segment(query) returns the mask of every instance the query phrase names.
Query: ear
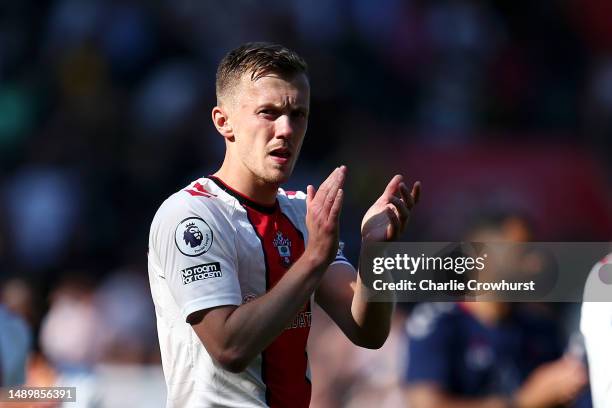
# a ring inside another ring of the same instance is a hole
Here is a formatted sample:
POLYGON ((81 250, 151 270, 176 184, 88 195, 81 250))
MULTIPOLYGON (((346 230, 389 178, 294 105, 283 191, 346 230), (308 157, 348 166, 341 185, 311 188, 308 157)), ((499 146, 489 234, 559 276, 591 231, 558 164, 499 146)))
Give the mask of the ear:
POLYGON ((215 106, 212 110, 212 119, 215 126, 218 131, 224 138, 233 140, 234 136, 233 129, 229 122, 229 118, 226 110, 219 106, 215 106))

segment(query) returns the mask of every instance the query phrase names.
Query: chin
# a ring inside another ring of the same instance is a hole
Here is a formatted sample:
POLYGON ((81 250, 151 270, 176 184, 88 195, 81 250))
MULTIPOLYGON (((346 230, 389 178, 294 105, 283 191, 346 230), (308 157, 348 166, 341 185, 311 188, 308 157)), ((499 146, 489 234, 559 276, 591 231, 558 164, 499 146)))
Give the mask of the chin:
POLYGON ((288 181, 290 177, 290 175, 279 175, 277 176, 273 176, 266 179, 265 181, 271 184, 282 184, 288 181))
POLYGON ((274 184, 280 184, 284 183, 289 180, 290 177, 292 172, 290 171, 286 171, 279 170, 271 172, 264 177, 263 178, 267 183, 274 184))

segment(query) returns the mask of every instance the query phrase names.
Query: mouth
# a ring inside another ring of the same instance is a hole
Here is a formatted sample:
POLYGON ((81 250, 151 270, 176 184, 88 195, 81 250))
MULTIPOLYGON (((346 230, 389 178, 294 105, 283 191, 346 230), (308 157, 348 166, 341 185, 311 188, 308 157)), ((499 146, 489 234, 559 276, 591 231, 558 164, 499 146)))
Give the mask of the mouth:
POLYGON ((292 154, 290 150, 287 148, 279 148, 272 150, 269 154, 273 159, 273 160, 279 163, 283 164, 287 163, 290 159, 292 154))

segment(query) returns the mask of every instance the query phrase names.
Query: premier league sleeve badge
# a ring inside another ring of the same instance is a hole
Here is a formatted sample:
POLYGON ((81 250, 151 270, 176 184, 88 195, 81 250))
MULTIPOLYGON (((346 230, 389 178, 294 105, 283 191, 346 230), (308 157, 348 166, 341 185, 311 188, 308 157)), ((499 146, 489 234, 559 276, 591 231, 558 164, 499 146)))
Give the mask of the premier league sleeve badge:
POLYGON ((190 217, 181 221, 177 227, 175 233, 175 243, 180 252, 187 256, 193 257, 198 256, 208 251, 212 245, 213 241, 213 233, 210 227, 203 219, 196 217, 190 217))

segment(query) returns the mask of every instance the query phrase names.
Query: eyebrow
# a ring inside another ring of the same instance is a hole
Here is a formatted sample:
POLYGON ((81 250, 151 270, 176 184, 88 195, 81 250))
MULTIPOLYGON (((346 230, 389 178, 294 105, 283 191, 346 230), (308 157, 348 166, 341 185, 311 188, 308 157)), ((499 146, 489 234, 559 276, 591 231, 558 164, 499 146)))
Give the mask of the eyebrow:
POLYGON ((307 106, 303 105, 292 105, 283 103, 279 104, 273 103, 267 102, 269 103, 263 103, 257 106, 257 110, 264 108, 273 108, 279 110, 285 110, 289 108, 292 112, 301 112, 305 113, 309 112, 309 108, 307 106))

